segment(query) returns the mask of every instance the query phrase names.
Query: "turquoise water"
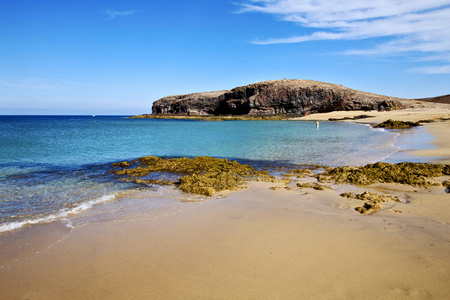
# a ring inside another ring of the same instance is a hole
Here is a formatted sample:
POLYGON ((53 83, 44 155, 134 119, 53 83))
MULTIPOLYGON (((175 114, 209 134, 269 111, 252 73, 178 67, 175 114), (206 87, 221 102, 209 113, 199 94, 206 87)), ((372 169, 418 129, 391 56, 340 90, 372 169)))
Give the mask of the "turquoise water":
POLYGON ((399 133, 372 129, 367 126, 340 122, 322 122, 317 129, 314 122, 290 121, 234 121, 212 122, 185 120, 130 119, 124 117, 60 116, 0 116, 0 231, 6 231, 30 224, 63 218, 90 208, 97 203, 112 200, 119 192, 152 187, 132 185, 116 181, 109 171, 111 163, 151 155, 170 157, 189 156, 210 156, 228 158, 248 163, 256 167, 269 163, 273 165, 286 164, 315 164, 332 166, 347 165, 360 165, 382 160, 398 150, 393 144, 399 133))

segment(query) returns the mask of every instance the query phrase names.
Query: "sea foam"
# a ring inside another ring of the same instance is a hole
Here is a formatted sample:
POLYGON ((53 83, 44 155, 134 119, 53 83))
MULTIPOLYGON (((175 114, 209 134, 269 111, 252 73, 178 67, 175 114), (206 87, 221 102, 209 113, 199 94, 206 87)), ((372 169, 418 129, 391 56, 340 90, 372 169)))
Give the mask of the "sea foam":
POLYGON ((63 220, 68 217, 72 215, 76 215, 90 209, 94 206, 98 204, 108 202, 116 198, 116 193, 112 193, 114 194, 106 195, 81 203, 69 209, 62 209, 55 213, 44 217, 33 218, 20 221, 12 222, 8 222, 0 225, 0 233, 14 230, 22 228, 28 226, 36 224, 49 223, 55 221, 63 220))

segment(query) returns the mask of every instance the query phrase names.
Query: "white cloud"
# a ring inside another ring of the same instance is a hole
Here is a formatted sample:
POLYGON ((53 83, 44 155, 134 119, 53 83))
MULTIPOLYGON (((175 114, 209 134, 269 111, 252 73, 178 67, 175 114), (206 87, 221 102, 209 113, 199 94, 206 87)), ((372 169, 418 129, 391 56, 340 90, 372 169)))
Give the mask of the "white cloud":
POLYGON ((107 10, 106 13, 107 14, 109 15, 110 19, 116 19, 118 17, 124 16, 128 16, 136 13, 138 11, 132 10, 123 11, 113 10, 107 10))
POLYGON ((442 66, 432 66, 419 68, 411 69, 412 72, 416 72, 428 74, 450 74, 450 65, 444 65, 442 66))
POLYGON ((274 15, 284 21, 295 23, 305 28, 313 28, 318 30, 311 34, 286 37, 276 37, 263 40, 254 40, 255 44, 269 44, 298 43, 319 40, 357 40, 382 37, 389 38, 388 42, 382 42, 372 49, 357 49, 345 52, 349 54, 394 54, 417 51, 423 53, 443 55, 448 57, 450 53, 450 0, 336 0, 332 1, 326 0, 251 0, 240 4, 240 13, 264 13, 274 15))
POLYGON ((416 60, 422 62, 437 61, 441 61, 446 63, 450 63, 450 52, 448 53, 441 54, 435 55, 429 55, 425 57, 421 57, 416 60))
POLYGON ((3 79, 0 78, 0 86, 13 87, 13 88, 26 89, 48 90, 54 90, 62 88, 63 87, 59 84, 51 84, 47 83, 44 79, 41 78, 31 77, 30 78, 26 78, 16 82, 14 82, 3 79))

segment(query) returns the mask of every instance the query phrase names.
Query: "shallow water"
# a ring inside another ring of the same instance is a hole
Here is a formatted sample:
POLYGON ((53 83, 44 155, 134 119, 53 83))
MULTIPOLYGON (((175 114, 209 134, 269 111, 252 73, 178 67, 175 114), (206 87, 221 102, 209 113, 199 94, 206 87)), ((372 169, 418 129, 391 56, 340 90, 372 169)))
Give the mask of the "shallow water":
POLYGON ((359 165, 383 160, 400 149, 395 145, 398 132, 370 128, 363 125, 340 122, 322 122, 317 129, 314 122, 294 121, 233 121, 213 122, 186 120, 129 119, 123 117, 51 116, 0 116, 0 211, 0 232, 10 230, 31 224, 65 218, 69 216, 91 208, 95 204, 113 200, 122 193, 132 190, 156 188, 118 182, 109 171, 111 163, 151 155, 167 157, 194 156, 210 156, 234 159, 255 166, 289 164, 315 164, 332 166, 347 165, 359 165))

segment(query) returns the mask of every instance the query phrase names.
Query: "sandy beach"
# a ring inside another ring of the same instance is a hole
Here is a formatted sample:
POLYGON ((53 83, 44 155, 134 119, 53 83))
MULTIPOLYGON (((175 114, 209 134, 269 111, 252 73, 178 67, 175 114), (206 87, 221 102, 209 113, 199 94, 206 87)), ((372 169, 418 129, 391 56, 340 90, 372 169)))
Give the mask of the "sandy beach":
MULTIPOLYGON (((450 211, 448 207, 449 195, 442 186, 425 188, 391 184, 378 184, 370 186, 331 185, 332 189, 320 191, 310 188, 286 190, 269 188, 282 184, 251 182, 248 189, 201 201, 180 201, 176 199, 161 199, 157 207, 149 207, 145 192, 124 197, 113 202, 100 205, 78 217, 68 227, 66 221, 38 225, 0 236, 0 285, 3 299, 450 299, 450 211), (387 202, 381 210, 369 215, 361 215, 353 208, 362 204, 360 200, 342 198, 340 192, 358 192, 371 191, 399 196, 402 202, 387 202)), ((424 103, 414 108, 388 112, 337 112, 307 116, 304 120, 324 120, 368 114, 374 118, 358 120, 354 122, 379 122, 391 119, 407 121, 449 119, 450 105, 424 103)), ((450 163, 449 120, 426 124, 424 129, 436 138, 432 143, 436 148, 414 152, 414 155, 428 156, 441 163, 450 163)), ((312 178, 297 179, 308 182, 312 178)))
POLYGON ((328 113, 314 114, 298 118, 298 120, 309 120, 326 121, 330 119, 335 119, 352 118, 363 115, 370 117, 353 120, 343 120, 344 122, 367 123, 371 124, 376 123, 380 123, 390 119, 397 121, 404 121, 417 122, 425 120, 433 122, 425 124, 425 131, 434 136, 435 140, 431 143, 436 148, 411 152, 412 154, 421 156, 434 157, 433 162, 438 163, 450 163, 450 138, 448 133, 450 132, 450 105, 448 104, 411 101, 405 101, 405 106, 409 108, 385 112, 373 111, 337 111, 328 113))
POLYGON ((302 120, 328 120, 332 118, 338 119, 347 117, 351 118, 362 115, 369 116, 370 118, 351 120, 352 122, 363 123, 379 123, 390 119, 404 121, 411 121, 415 122, 423 120, 433 120, 450 119, 450 104, 425 102, 413 100, 403 100, 402 102, 405 108, 391 111, 335 111, 327 113, 311 114, 297 119, 302 120))

